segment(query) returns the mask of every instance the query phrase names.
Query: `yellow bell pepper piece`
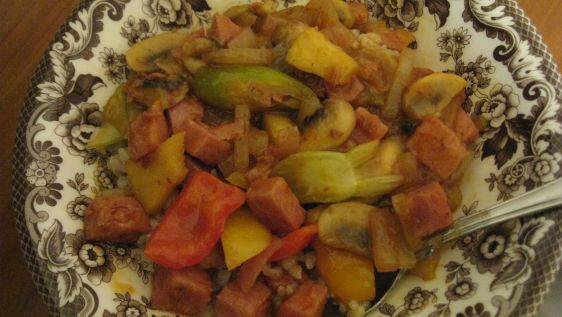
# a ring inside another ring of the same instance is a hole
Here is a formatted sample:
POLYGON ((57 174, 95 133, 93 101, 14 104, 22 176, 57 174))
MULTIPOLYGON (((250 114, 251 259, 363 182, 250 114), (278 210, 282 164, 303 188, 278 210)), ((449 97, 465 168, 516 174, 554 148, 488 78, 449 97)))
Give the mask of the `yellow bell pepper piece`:
POLYGON ((227 269, 231 270, 237 267, 247 260, 258 254, 266 248, 271 242, 272 236, 268 228, 264 225, 246 208, 240 208, 227 219, 224 230, 222 234, 221 239, 227 269))
POLYGON ((169 138, 158 147, 152 155, 152 159, 148 165, 144 165, 139 162, 128 160, 125 164, 130 186, 134 195, 139 201, 148 214, 153 214, 159 212, 175 187, 179 185, 186 178, 188 171, 184 155, 184 132, 173 135, 169 138))
POLYGON ((321 243, 317 240, 314 245, 317 260, 316 264, 320 275, 330 291, 340 300, 347 303, 351 301, 369 301, 375 298, 376 293, 375 284, 375 273, 373 263, 371 259, 340 249, 331 248, 321 243))

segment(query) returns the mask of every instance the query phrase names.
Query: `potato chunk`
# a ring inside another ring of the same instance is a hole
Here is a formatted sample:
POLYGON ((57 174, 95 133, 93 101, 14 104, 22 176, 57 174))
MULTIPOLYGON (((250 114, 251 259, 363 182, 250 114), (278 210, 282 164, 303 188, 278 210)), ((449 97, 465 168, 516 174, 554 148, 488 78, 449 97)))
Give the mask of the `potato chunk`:
POLYGON ((304 31, 296 38, 288 51, 286 58, 287 62, 293 66, 303 71, 315 74, 323 78, 331 84, 336 85, 342 85, 350 82, 359 69, 359 64, 341 48, 331 42, 320 32, 313 28, 309 28, 304 31))
POLYGON ((169 138, 156 149, 150 158, 149 162, 137 162, 130 160, 126 162, 125 166, 133 193, 148 214, 153 214, 158 212, 162 207, 174 188, 182 182, 187 175, 188 169, 186 166, 184 154, 184 133, 178 133, 169 138))

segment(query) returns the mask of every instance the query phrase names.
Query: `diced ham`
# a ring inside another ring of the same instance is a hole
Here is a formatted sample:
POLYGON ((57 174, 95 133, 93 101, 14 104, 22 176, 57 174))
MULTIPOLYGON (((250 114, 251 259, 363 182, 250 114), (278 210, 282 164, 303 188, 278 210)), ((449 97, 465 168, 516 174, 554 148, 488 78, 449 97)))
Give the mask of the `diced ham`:
POLYGON ((463 142, 466 144, 472 143, 478 136, 479 132, 474 123, 467 113, 464 110, 460 109, 457 114, 454 126, 453 125, 453 130, 461 140, 463 142))
POLYGON ((328 295, 328 288, 324 285, 319 284, 310 280, 308 280, 300 285, 291 296, 282 303, 276 315, 278 317, 318 317, 322 316, 328 295))
POLYGON ((237 279, 236 281, 240 289, 244 292, 248 292, 252 288, 256 281, 259 275, 267 263, 269 259, 282 245, 282 240, 274 236, 273 237, 269 246, 258 254, 247 261, 242 265, 237 275, 237 279))
POLYGON ((213 19, 212 26, 210 32, 210 36, 216 40, 222 45, 228 44, 227 43, 242 31, 242 28, 233 22, 231 19, 224 15, 216 14, 213 19))
POLYGON ((372 251, 372 256, 377 272, 391 272, 400 269, 410 269, 416 264, 416 258, 413 252, 408 249, 402 229, 399 220, 396 215, 385 208, 375 208, 369 215, 369 229, 371 237, 372 251))
POLYGON ((252 212, 265 224, 274 232, 281 235, 284 235, 300 227, 304 221, 305 217, 304 209, 300 205, 299 201, 290 188, 286 181, 280 177, 274 177, 263 180, 253 182, 247 192, 247 198, 248 204, 252 212))
POLYGON ((128 139, 128 153, 130 158, 136 161, 155 150, 162 143, 168 138, 168 127, 162 111, 156 106, 145 111, 129 124, 128 139))
POLYGON ((369 18, 369 12, 366 4, 362 3, 353 2, 348 4, 351 11, 351 13, 354 19, 354 25, 359 25, 368 22, 369 18))
POLYGON ((186 120, 183 125, 183 131, 185 131, 185 146, 186 152, 193 156, 210 165, 216 164, 230 155, 233 147, 231 143, 217 136, 207 125, 191 120, 186 120))
POLYGON ((249 292, 242 292, 235 282, 229 282, 216 297, 215 312, 217 317, 264 317, 268 314, 272 292, 267 286, 260 282, 255 283, 249 292))
POLYGON ((351 82, 345 85, 334 85, 326 84, 329 97, 332 98, 344 100, 350 102, 350 103, 357 99, 365 89, 365 85, 355 76, 351 82))
POLYGON ((356 122, 356 126, 352 133, 352 138, 359 144, 365 143, 374 140, 382 139, 386 134, 388 132, 388 128, 381 120, 377 115, 370 112, 362 107, 355 109, 356 122))
POLYGON ((287 22, 287 20, 283 18, 276 15, 268 14, 260 18, 260 20, 258 24, 258 33, 266 36, 271 37, 275 32, 279 26, 280 25, 287 22))
POLYGON ((194 97, 188 96, 175 106, 168 109, 168 116, 173 133, 177 133, 183 131, 183 126, 186 120, 192 120, 199 121, 202 119, 204 112, 204 108, 202 103, 194 97))
POLYGON ((224 253, 222 247, 220 243, 217 243, 209 255, 208 255, 197 265, 199 268, 206 269, 217 269, 221 268, 225 266, 224 253))
POLYGON ((211 299, 212 287, 211 280, 208 273, 204 270, 192 267, 188 267, 178 270, 174 270, 158 267, 153 274, 151 298, 152 308, 157 309, 171 311, 177 313, 193 315, 201 313, 205 310, 211 299))
POLYGON ((325 28, 320 31, 332 42, 343 49, 347 52, 352 52, 354 43, 357 41, 356 37, 353 32, 341 23, 336 23, 325 28))
POLYGON ((387 48, 398 51, 402 51, 408 47, 411 43, 415 41, 413 33, 404 28, 394 28, 392 29, 387 27, 385 22, 381 20, 367 23, 359 26, 362 32, 366 33, 373 32, 377 34, 381 39, 381 44, 385 45, 387 48))
POLYGON ((427 115, 423 120, 414 133, 407 142, 407 147, 416 157, 420 161, 436 174, 444 179, 451 175, 468 153, 464 145, 456 134, 449 128, 438 118, 432 115, 427 115))
POLYGON ((446 228, 453 223, 453 217, 448 202, 446 194, 442 186, 436 182, 432 182, 405 194, 405 207, 396 209, 397 214, 404 231, 408 231, 418 238, 422 238, 438 231, 446 228))
POLYGON ((124 196, 119 196, 107 197, 98 196, 92 202, 86 211, 84 220, 85 230, 85 236, 87 240, 94 240, 115 243, 131 243, 136 242, 140 235, 149 232, 151 228, 148 217, 144 211, 140 203, 132 197, 124 196))
POLYGON ((231 123, 226 123, 219 126, 213 128, 213 133, 221 139, 226 140, 234 140, 238 139, 244 135, 244 121, 235 121, 231 123))

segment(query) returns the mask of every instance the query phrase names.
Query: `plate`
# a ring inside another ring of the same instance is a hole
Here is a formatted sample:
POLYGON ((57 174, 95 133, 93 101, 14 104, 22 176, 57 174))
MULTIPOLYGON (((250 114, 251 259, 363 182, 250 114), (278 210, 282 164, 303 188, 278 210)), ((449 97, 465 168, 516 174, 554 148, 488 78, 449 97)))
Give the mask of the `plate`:
MULTIPOLYGON (((84 241, 82 217, 95 192, 115 186, 118 178, 107 169, 107 158, 87 150, 85 145, 100 122, 102 107, 117 85, 126 78, 126 65, 123 53, 135 42, 166 30, 209 24, 213 12, 220 11, 233 4, 248 1, 190 0, 84 0, 61 28, 33 76, 19 122, 13 166, 13 194, 23 251, 37 287, 53 316, 165 316, 170 314, 150 311, 148 302, 152 265, 138 249, 84 241)), ((417 65, 456 73, 468 80, 464 108, 473 115, 484 118, 488 124, 479 140, 462 187, 464 198, 454 217, 461 217, 539 186, 561 176, 562 154, 561 77, 541 38, 514 1, 471 0, 459 1, 433 0, 364 0, 373 15, 393 26, 406 27, 416 33, 417 65)), ((386 316, 466 316, 533 316, 560 268, 562 253, 562 212, 555 212, 513 221, 463 237, 443 252, 435 281, 424 281, 409 275, 373 315, 386 316)), ((283 0, 278 5, 286 7, 302 1, 283 0)))

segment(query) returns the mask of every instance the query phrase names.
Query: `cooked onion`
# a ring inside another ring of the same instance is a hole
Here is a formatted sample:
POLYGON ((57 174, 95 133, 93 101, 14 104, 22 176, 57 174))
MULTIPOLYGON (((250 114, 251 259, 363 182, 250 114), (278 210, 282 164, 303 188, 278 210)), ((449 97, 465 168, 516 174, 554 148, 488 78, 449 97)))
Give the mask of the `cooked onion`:
POLYGON ((399 58, 399 64, 394 76, 393 82, 388 94, 384 108, 382 110, 383 117, 390 120, 395 119, 399 112, 401 102, 403 93, 408 83, 414 64, 414 60, 415 56, 413 51, 410 49, 405 49, 401 54, 399 58))

